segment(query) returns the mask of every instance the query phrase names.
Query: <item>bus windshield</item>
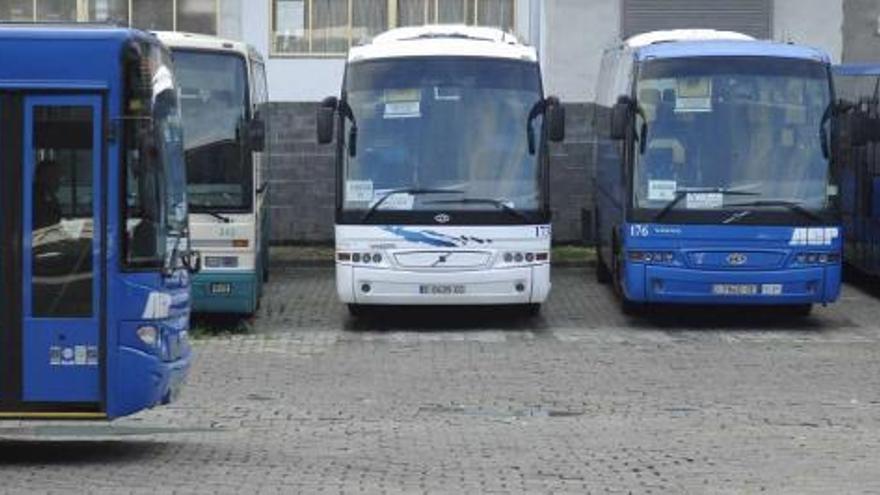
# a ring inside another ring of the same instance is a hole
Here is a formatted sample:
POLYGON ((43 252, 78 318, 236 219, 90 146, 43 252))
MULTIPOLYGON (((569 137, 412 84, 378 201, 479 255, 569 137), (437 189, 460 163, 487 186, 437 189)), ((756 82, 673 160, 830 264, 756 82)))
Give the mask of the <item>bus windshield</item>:
POLYGON ((251 162, 243 141, 248 105, 247 71, 244 57, 234 54, 189 50, 174 50, 175 70, 180 87, 189 198, 190 210, 194 212, 224 211, 228 212, 249 211, 252 203, 252 177, 251 162))
MULTIPOLYGON (((538 64, 511 60, 438 57, 415 57, 403 59, 360 62, 348 67, 344 98, 352 116, 346 118, 342 208, 346 210, 421 210, 538 211, 542 203, 540 151, 530 152, 527 126, 530 112, 542 99, 538 64), (357 146, 353 157, 349 149, 352 140, 357 146)), ((535 141, 540 144, 542 121, 539 115, 531 122, 535 141)))
POLYGON ((640 66, 637 93, 640 110, 636 125, 635 166, 633 172, 634 203, 637 208, 662 210, 717 210, 758 207, 793 210, 802 213, 826 209, 831 191, 828 153, 830 86, 828 70, 823 63, 805 60, 763 57, 705 57, 647 61, 640 66))

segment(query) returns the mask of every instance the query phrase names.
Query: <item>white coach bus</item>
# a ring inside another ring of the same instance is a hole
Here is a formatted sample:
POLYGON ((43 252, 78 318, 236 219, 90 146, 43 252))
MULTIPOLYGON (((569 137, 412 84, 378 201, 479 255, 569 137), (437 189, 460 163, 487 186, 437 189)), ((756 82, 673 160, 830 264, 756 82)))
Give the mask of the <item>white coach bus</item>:
POLYGON ((192 243, 203 255, 203 270, 194 277, 192 286, 193 312, 253 314, 258 305, 263 283, 268 276, 268 155, 265 151, 265 105, 268 100, 264 61, 257 51, 243 43, 209 36, 184 33, 160 32, 156 35, 172 52, 176 78, 180 87, 180 101, 183 120, 192 243))
POLYGON ((336 137, 336 278, 339 297, 355 315, 368 305, 516 305, 536 314, 550 291, 550 248, 551 236, 548 173, 548 142, 564 139, 565 113, 557 98, 543 96, 541 73, 535 50, 498 29, 457 26, 398 28, 379 35, 368 44, 350 49, 340 97, 325 98, 318 110, 318 141, 327 145, 336 137))

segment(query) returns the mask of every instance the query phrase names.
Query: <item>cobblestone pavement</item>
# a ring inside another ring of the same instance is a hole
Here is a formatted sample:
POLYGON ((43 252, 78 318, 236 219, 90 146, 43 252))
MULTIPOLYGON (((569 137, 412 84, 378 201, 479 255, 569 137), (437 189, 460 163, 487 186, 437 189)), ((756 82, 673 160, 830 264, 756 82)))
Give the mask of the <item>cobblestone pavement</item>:
POLYGON ((607 288, 596 285, 587 269, 556 270, 553 295, 540 318, 531 320, 504 309, 387 312, 368 321, 353 322, 336 301, 331 268, 278 270, 250 334, 201 340, 197 346, 198 358, 183 398, 174 405, 106 425, 0 423, 0 490, 65 492, 374 493, 880 493, 880 298, 859 288, 847 287, 842 302, 803 320, 769 311, 675 309, 634 320, 620 315, 607 288))

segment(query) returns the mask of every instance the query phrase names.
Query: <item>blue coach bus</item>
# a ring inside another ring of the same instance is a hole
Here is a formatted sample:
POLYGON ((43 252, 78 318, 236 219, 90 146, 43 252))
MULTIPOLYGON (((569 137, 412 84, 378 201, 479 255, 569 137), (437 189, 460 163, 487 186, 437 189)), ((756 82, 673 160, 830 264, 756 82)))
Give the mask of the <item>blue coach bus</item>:
POLYGON ((841 208, 844 234, 844 259, 847 265, 866 275, 873 276, 880 275, 880 162, 878 156, 877 134, 880 129, 880 71, 880 64, 844 64, 834 68, 836 94, 850 104, 849 113, 855 117, 860 132, 848 133, 849 139, 844 147, 841 162, 841 208))
POLYGON ((0 274, 0 418, 112 419, 171 401, 182 384, 191 361, 188 339, 190 271, 198 269, 198 256, 189 251, 185 181, 177 92, 167 51, 152 36, 133 30, 94 26, 11 26, 0 26, 0 53, 4 53, 0 74, 0 217, 2 270, 0 274))
POLYGON ((822 51, 796 45, 754 40, 738 33, 703 30, 653 32, 631 38, 604 54, 598 90, 595 192, 596 233, 599 257, 597 276, 601 281, 612 282, 626 312, 639 309, 644 303, 753 304, 787 306, 799 314, 808 314, 813 304, 834 302, 839 296, 841 272, 841 237, 833 132, 839 111, 834 101, 829 59, 822 51))

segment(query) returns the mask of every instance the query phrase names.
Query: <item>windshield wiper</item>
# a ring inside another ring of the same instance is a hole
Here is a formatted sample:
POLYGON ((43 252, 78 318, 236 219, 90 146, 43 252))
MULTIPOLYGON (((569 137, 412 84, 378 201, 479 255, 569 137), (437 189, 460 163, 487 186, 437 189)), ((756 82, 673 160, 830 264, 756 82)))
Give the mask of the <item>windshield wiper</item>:
POLYGON ((215 211, 209 210, 197 210, 192 213, 203 213, 211 216, 219 220, 224 223, 230 223, 233 221, 229 218, 215 211))
POLYGON ((757 196, 761 194, 757 192, 742 191, 733 189, 717 188, 686 188, 676 190, 674 198, 670 201, 654 216, 653 221, 657 221, 663 218, 685 198, 691 193, 715 193, 724 195, 749 196, 757 196))
POLYGON ((804 217, 814 220, 821 221, 822 217, 814 212, 804 208, 800 202, 785 200, 777 200, 772 199, 768 200, 759 200, 751 202, 728 205, 729 207, 738 208, 763 207, 783 207, 804 217))
POLYGON ((492 205, 497 207, 503 211, 526 222, 530 221, 529 217, 520 211, 513 207, 506 201, 490 198, 457 198, 459 199, 439 200, 431 201, 426 204, 479 204, 492 205))
POLYGON ((361 218, 361 221, 364 222, 372 216, 387 199, 397 194, 423 195, 440 194, 463 194, 464 191, 452 189, 410 188, 401 188, 399 189, 391 190, 383 196, 370 207, 361 218))

